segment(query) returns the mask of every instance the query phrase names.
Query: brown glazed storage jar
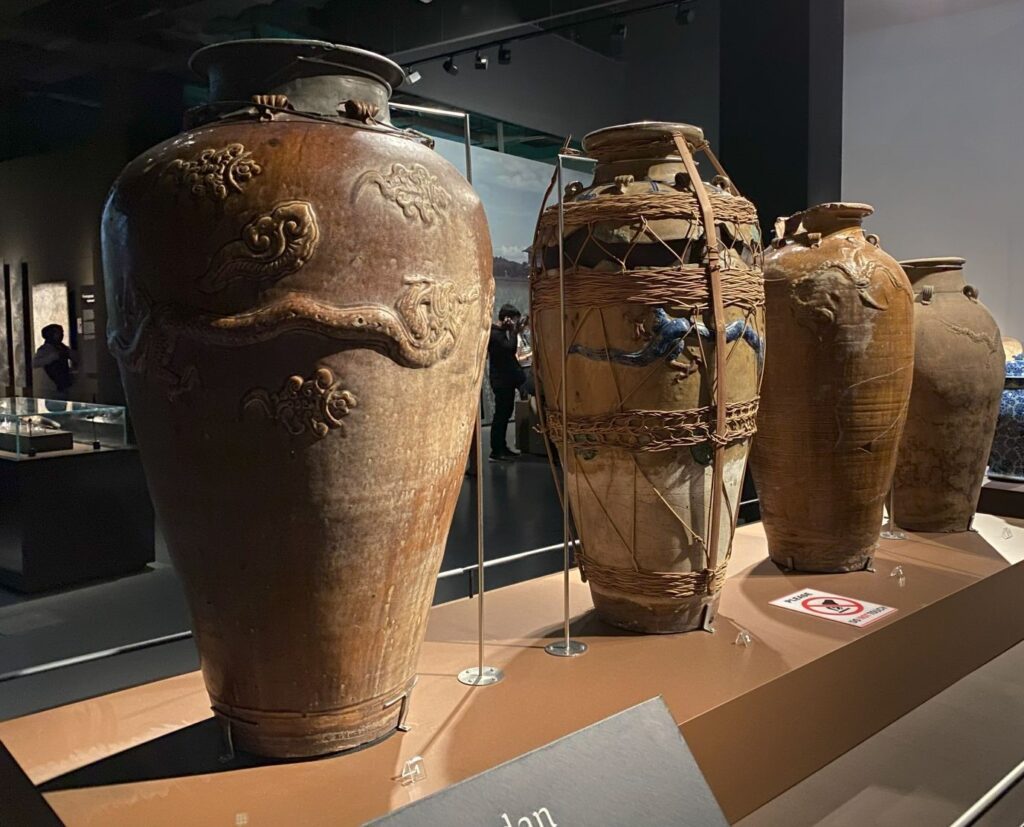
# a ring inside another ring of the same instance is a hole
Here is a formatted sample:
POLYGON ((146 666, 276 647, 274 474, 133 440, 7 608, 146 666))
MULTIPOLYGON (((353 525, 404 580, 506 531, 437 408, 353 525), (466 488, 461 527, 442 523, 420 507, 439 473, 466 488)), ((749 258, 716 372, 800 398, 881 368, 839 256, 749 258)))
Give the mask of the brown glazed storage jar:
POLYGON ((786 568, 814 572, 845 572, 868 567, 879 538, 884 500, 891 484, 913 376, 913 295, 903 270, 860 225, 873 208, 855 203, 826 203, 778 221, 774 243, 765 256, 767 336, 773 347, 766 363, 751 463, 772 561, 786 568))
POLYGON ((977 289, 963 280, 963 258, 912 259, 901 263, 910 280, 915 295, 915 353, 914 376, 907 421, 900 446, 894 485, 894 512, 897 525, 912 531, 951 532, 968 530, 976 508, 993 439, 1004 382, 1005 365, 999 328, 988 310, 979 302, 977 289))
POLYGON ((564 197, 565 349, 561 340, 558 205, 542 213, 535 242, 531 292, 535 355, 545 426, 561 453, 563 410, 567 412, 567 464, 569 500, 582 545, 576 556, 600 617, 615 626, 646 633, 681 632, 710 626, 725 575, 756 412, 759 368, 764 351, 760 236, 755 209, 721 173, 710 183, 701 182, 693 155, 702 152, 716 165, 700 129, 684 124, 645 122, 605 128, 584 137, 583 150, 598 161, 590 187, 570 183, 564 197), (710 283, 712 261, 721 280, 722 320, 720 351, 710 283), (716 420, 715 387, 724 390, 724 428, 716 420), (720 492, 717 521, 712 517, 716 490, 720 492), (714 257, 708 257, 709 224, 712 229, 714 257), (563 407, 563 355, 567 365, 563 407), (703 193, 712 219, 700 204, 703 193))
POLYGON ((125 168, 109 196, 101 225, 111 348, 118 359, 152 495, 189 600, 204 677, 216 715, 228 726, 235 746, 272 757, 311 756, 355 747, 394 732, 405 714, 434 585, 462 478, 475 417, 492 299, 491 248, 481 203, 462 175, 418 139, 390 125, 388 95, 404 76, 399 66, 371 52, 316 41, 254 40, 221 44, 198 51, 191 66, 210 80, 211 102, 195 115, 192 128, 142 154, 125 168))

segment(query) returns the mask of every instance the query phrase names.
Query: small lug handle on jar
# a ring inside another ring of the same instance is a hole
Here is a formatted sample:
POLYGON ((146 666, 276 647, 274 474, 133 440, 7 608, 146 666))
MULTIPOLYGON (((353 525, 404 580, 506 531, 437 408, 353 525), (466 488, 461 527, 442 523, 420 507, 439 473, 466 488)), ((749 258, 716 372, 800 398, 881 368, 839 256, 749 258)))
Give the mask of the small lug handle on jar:
POLYGON ((712 185, 716 186, 726 192, 732 193, 736 190, 730 178, 723 174, 717 174, 711 181, 712 185))
POLYGON ((921 302, 924 306, 930 304, 934 295, 934 286, 930 285, 923 285, 921 292, 921 302))
POLYGON ((365 123, 375 121, 376 117, 379 113, 379 107, 375 104, 366 101, 350 99, 342 102, 338 105, 339 114, 343 114, 345 117, 365 123))
POLYGON ((868 242, 877 247, 880 246, 880 239, 878 235, 874 233, 865 233, 865 238, 868 242))
POLYGON ((280 94, 258 94, 251 97, 251 102, 256 105, 278 109, 293 109, 286 95, 280 94))
POLYGON ((584 190, 584 185, 580 182, 576 181, 570 183, 564 188, 563 201, 567 201, 574 198, 584 190))
POLYGON ((635 182, 635 177, 630 174, 616 176, 614 179, 614 191, 618 194, 623 194, 627 186, 635 182))
POLYGON ((966 284, 963 289, 963 294, 972 301, 977 302, 979 299, 979 291, 977 287, 971 284, 966 284))

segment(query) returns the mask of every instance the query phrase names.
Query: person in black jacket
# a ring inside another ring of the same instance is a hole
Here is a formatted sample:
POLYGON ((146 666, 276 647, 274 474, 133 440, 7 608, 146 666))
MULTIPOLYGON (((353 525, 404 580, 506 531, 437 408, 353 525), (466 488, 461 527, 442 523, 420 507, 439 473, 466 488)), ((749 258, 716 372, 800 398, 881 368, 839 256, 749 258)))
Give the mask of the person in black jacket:
POLYGON ((512 304, 505 304, 500 308, 497 323, 492 324, 488 348, 490 381, 495 400, 495 408, 491 428, 491 445, 490 460, 494 462, 511 460, 519 454, 508 447, 506 440, 507 426, 513 414, 516 389, 522 386, 526 380, 526 376, 517 358, 519 334, 525 326, 526 321, 519 310, 512 304))
POLYGON ((41 333, 44 343, 33 356, 32 364, 34 368, 42 368, 55 387, 56 392, 51 391, 47 392, 60 399, 66 399, 74 380, 72 367, 76 362, 75 356, 63 342, 64 330, 60 324, 49 324, 42 328, 41 333))

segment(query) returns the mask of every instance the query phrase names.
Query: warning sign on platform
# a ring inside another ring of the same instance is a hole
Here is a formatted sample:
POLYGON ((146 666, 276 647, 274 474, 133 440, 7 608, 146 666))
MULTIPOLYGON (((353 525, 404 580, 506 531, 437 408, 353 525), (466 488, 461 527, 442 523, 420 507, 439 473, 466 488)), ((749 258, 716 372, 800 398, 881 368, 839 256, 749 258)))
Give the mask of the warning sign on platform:
POLYGON ((771 601, 772 605, 857 627, 864 627, 896 611, 896 608, 812 589, 805 589, 791 595, 771 601))

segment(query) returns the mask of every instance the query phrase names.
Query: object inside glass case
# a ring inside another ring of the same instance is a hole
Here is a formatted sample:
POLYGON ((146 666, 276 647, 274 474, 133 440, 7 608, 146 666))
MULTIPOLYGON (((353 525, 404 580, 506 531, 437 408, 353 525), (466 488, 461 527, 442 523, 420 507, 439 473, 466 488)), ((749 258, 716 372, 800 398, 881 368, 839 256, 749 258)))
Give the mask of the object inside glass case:
POLYGON ((58 400, 13 397, 0 400, 0 459, 20 459, 31 458, 43 453, 63 451, 81 451, 123 448, 128 446, 125 407, 58 400))

